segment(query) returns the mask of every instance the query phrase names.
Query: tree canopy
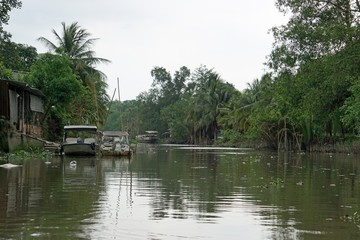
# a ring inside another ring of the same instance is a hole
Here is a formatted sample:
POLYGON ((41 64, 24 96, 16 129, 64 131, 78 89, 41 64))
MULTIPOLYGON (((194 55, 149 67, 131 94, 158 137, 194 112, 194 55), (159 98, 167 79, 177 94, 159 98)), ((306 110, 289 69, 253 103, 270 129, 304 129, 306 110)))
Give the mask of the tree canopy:
POLYGON ((17 8, 21 8, 22 4, 22 2, 18 0, 3 0, 1 1, 0 2, 0 41, 9 40, 9 39, 11 35, 3 30, 3 26, 8 24, 9 18, 10 20, 10 16, 9 14, 12 9, 17 8))
POLYGON ((58 55, 66 56, 71 59, 73 72, 79 77, 86 88, 88 92, 87 97, 82 99, 83 103, 79 98, 77 104, 80 106, 92 106, 93 114, 91 114, 91 121, 98 126, 104 123, 106 115, 107 104, 109 103, 109 98, 106 92, 107 85, 106 80, 106 75, 96 69, 96 64, 103 63, 109 63, 110 61, 106 59, 97 57, 95 55, 95 51, 92 49, 94 42, 98 39, 94 38, 90 38, 91 34, 85 29, 80 27, 77 22, 67 25, 63 21, 62 26, 62 33, 60 34, 54 30, 52 32, 55 37, 56 43, 54 43, 44 37, 39 37, 38 40, 42 42, 49 48, 50 52, 54 53, 58 55), (89 100, 91 104, 86 104, 89 100))
MULTIPOLYGON (((310 149, 315 146, 359 137, 360 129, 360 79, 358 75, 360 63, 359 19, 360 15, 360 5, 358 0, 305 0, 276 0, 277 9, 290 17, 287 23, 281 26, 275 26, 271 29, 275 42, 266 62, 270 70, 240 91, 221 77, 220 73, 203 65, 193 70, 183 66, 173 73, 160 66, 154 67, 149 74, 152 79, 151 88, 137 96, 136 100, 111 103, 106 91, 106 76, 96 68, 98 64, 109 63, 107 59, 97 57, 93 48, 97 38, 91 38, 91 34, 75 22, 69 25, 62 23, 62 32, 52 31, 55 43, 42 36, 38 39, 49 48, 49 54, 38 56, 35 48, 11 42, 9 37, 0 43, 0 75, 10 77, 13 70, 30 72, 28 81, 47 94, 46 109, 49 118, 59 122, 70 121, 74 123, 94 123, 108 130, 128 130, 132 137, 147 130, 156 130, 169 141, 182 143, 209 144, 221 141, 234 144, 247 141, 256 141, 265 142, 268 146, 279 149, 310 149)), ((11 9, 21 7, 21 2, 13 0, 0 2, 6 7, 0 11, 0 24, 7 24, 8 14, 11 9)))

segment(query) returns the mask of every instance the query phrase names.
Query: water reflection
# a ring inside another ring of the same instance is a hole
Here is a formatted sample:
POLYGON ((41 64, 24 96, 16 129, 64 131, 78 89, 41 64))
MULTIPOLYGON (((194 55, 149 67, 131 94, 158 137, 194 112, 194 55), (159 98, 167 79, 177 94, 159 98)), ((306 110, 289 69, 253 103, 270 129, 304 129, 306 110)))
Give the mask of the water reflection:
POLYGON ((271 152, 259 152, 251 149, 217 148, 209 148, 167 145, 138 145, 139 148, 131 158, 107 157, 76 158, 72 157, 54 157, 50 159, 26 159, 22 167, 8 169, 0 168, 0 239, 30 239, 34 238, 51 239, 238 239, 355 239, 360 238, 360 218, 356 215, 359 210, 360 202, 358 171, 360 164, 356 156, 327 154, 278 154, 271 152))

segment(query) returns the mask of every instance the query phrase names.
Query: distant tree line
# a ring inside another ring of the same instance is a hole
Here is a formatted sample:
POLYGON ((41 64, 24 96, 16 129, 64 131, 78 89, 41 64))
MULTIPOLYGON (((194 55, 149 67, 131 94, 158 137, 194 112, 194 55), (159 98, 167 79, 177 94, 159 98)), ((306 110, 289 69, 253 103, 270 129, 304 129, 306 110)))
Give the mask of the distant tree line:
POLYGON ((255 139, 263 141, 275 149, 310 149, 314 145, 356 140, 360 129, 360 81, 359 77, 360 55, 359 27, 360 5, 357 0, 302 1, 276 0, 276 6, 280 12, 290 13, 288 23, 282 26, 273 27, 271 31, 275 39, 274 45, 266 63, 269 69, 268 73, 255 80, 243 91, 238 91, 222 80, 215 71, 201 67, 190 74, 185 67, 176 72, 173 77, 163 68, 157 67, 152 70, 153 88, 137 97, 137 127, 134 131, 142 131, 146 129, 156 129, 163 133, 169 131, 172 137, 181 142, 198 143, 214 142, 220 132, 223 137, 222 141, 236 143, 255 139))
POLYGON ((290 17, 285 25, 273 27, 271 31, 275 39, 273 48, 267 59, 268 72, 248 85, 246 89, 239 91, 223 79, 219 73, 202 65, 192 71, 184 66, 172 74, 160 65, 151 69, 152 85, 150 89, 140 94, 135 100, 121 102, 112 100, 106 93, 106 76, 95 68, 97 63, 110 61, 96 57, 91 45, 96 39, 89 38, 90 34, 76 23, 67 26, 64 22, 62 35, 53 30, 57 42, 53 43, 45 38, 38 38, 49 47, 49 53, 38 55, 33 47, 11 42, 11 35, 2 32, 1 36, 8 36, 0 44, 0 76, 10 78, 12 70, 28 72, 23 79, 44 92, 46 96, 46 116, 44 120, 48 126, 61 126, 66 123, 91 123, 108 130, 127 130, 132 137, 147 130, 157 130, 163 138, 176 143, 210 144, 217 143, 240 144, 247 141, 261 141, 275 149, 304 149, 309 150, 315 145, 357 139, 360 128, 360 81, 359 77, 360 55, 360 30, 359 26, 360 6, 357 0, 331 0, 325 1, 275 0, 277 9, 290 17))

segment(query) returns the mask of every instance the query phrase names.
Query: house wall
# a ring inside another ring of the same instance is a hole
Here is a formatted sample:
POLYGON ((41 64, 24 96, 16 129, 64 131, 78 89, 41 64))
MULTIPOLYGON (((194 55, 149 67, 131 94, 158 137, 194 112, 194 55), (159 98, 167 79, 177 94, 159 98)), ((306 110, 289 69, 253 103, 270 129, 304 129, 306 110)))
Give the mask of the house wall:
POLYGON ((8 135, 8 139, 9 151, 11 152, 20 147, 20 148, 28 146, 32 146, 43 147, 43 142, 34 138, 27 136, 18 132, 13 132, 8 135))
POLYGON ((34 136, 35 137, 41 138, 42 132, 41 126, 31 125, 33 124, 26 124, 24 125, 25 133, 25 134, 34 136))
POLYGON ((0 81, 0 118, 2 115, 5 119, 9 119, 10 112, 9 107, 9 100, 8 83, 5 81, 0 81))
POLYGON ((7 134, 3 134, 1 142, 4 147, 0 147, 0 151, 6 151, 7 148, 12 150, 19 145, 38 145, 43 143, 40 141, 34 140, 34 138, 41 138, 42 134, 41 127, 41 121, 44 115, 43 98, 42 100, 43 95, 37 90, 29 87, 26 83, 4 80, 0 80, 0 117, 7 122, 9 127, 7 130, 7 134), (26 135, 32 136, 28 138, 26 135), (7 143, 7 147, 5 143, 7 143))
POLYGON ((0 117, 0 152, 9 152, 8 136, 9 122, 4 117, 0 117))
POLYGON ((17 129, 15 130, 20 130, 19 117, 19 103, 18 99, 20 96, 18 93, 12 90, 9 90, 9 99, 10 117, 10 123, 11 127, 17 129))

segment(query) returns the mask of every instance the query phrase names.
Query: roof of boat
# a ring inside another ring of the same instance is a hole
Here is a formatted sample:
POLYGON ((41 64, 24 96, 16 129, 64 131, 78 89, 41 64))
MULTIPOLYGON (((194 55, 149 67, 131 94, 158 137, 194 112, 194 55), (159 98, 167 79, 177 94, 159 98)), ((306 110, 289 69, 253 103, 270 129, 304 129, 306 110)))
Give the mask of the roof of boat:
POLYGON ((103 136, 128 136, 129 134, 127 132, 123 131, 103 131, 103 136))
POLYGON ((64 130, 97 130, 97 127, 96 126, 88 125, 67 125, 69 126, 64 126, 64 130))
POLYGON ((157 131, 151 131, 149 130, 144 132, 147 134, 157 134, 159 132, 157 131))

